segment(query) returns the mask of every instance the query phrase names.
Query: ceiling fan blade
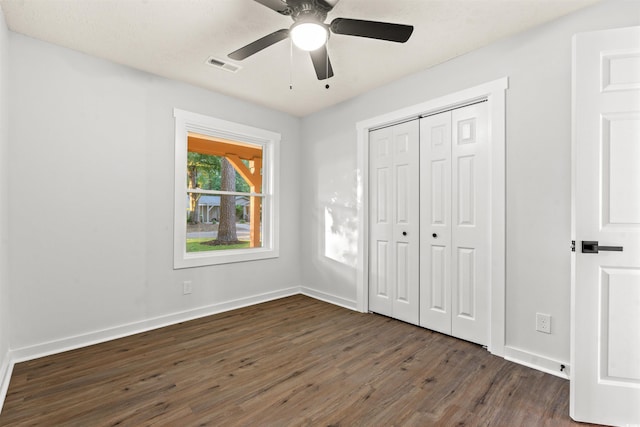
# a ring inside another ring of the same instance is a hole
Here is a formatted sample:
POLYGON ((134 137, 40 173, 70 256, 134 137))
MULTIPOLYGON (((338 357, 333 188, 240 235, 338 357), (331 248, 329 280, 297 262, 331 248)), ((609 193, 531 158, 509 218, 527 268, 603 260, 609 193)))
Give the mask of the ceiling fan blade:
POLYGON ((290 15, 292 12, 291 8, 288 5, 285 0, 253 0, 283 15, 290 15))
POLYGON ((344 18, 336 18, 331 23, 330 28, 333 33, 338 34, 357 36, 403 43, 407 41, 413 32, 413 26, 383 22, 360 20, 344 18))
POLYGON ((243 60, 248 57, 276 43, 285 39, 289 36, 289 29, 281 29, 257 40, 229 54, 228 57, 235 60, 243 60))
POLYGON ((330 78, 334 75, 330 60, 328 56, 326 45, 310 52, 311 60, 312 60, 318 80, 324 80, 330 78))

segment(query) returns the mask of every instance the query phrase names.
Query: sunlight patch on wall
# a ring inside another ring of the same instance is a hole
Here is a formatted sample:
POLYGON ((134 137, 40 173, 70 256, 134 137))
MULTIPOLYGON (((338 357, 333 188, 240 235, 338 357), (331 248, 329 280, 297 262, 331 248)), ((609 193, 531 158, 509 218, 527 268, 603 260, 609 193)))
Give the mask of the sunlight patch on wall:
POLYGON ((357 212, 355 208, 337 205, 330 205, 325 207, 324 212, 324 256, 344 265, 355 267, 357 259, 357 212))

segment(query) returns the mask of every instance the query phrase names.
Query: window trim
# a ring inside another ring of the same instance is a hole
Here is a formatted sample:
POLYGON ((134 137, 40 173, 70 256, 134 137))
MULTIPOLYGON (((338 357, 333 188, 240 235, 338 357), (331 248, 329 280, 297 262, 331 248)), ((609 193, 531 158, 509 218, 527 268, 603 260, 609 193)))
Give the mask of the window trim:
POLYGON ((281 134, 196 113, 174 108, 175 128, 174 215, 174 269, 178 269, 275 258, 279 257, 279 214, 278 210, 279 178, 279 146, 281 134), (263 172, 262 240, 263 246, 259 248, 241 249, 232 249, 221 251, 199 252, 186 253, 186 231, 187 211, 185 207, 185 195, 188 191, 187 180, 187 145, 189 132, 197 133, 236 142, 260 145, 263 151, 263 172))

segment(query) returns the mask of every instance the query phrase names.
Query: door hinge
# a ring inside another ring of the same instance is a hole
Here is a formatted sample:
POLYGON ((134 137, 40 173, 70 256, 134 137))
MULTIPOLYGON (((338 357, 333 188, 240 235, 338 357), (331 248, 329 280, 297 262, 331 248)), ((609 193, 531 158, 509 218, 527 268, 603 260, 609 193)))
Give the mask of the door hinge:
POLYGON ((575 252, 576 247, 575 244, 576 244, 575 240, 572 240, 571 243, 571 251, 574 252, 575 252))

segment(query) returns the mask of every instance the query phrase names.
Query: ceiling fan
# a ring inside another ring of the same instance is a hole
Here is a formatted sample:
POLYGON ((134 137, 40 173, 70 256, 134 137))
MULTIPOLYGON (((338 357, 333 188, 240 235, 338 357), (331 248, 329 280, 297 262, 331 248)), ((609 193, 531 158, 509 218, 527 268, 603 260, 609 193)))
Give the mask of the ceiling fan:
POLYGON ((383 22, 342 18, 336 18, 329 24, 324 23, 327 13, 331 11, 339 0, 253 0, 283 15, 292 17, 294 23, 290 28, 278 30, 247 45, 229 54, 229 58, 236 60, 242 60, 290 36, 294 45, 309 52, 318 79, 322 80, 332 77, 334 73, 328 56, 326 44, 330 33, 363 37, 402 43, 407 42, 413 31, 413 26, 383 22))

